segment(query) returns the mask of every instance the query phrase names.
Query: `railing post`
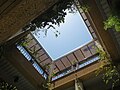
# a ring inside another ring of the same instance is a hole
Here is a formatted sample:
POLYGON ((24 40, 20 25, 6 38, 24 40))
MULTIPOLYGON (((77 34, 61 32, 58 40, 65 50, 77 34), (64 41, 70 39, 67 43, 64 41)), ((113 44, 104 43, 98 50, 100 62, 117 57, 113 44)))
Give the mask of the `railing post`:
POLYGON ((52 78, 53 70, 54 61, 52 61, 50 65, 50 67, 49 72, 50 70, 49 74, 48 81, 50 84, 49 90, 52 90, 52 86, 51 82, 52 78))
POLYGON ((75 81, 75 90, 84 90, 83 87, 83 83, 79 80, 76 78, 75 81))

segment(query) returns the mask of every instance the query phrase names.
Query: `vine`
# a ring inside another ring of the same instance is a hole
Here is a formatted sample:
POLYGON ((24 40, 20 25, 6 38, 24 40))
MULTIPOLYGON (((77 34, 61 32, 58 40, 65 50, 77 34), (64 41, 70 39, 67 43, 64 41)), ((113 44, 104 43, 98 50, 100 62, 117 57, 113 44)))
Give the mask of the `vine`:
POLYGON ((108 55, 102 48, 98 48, 97 51, 99 53, 100 59, 99 61, 101 64, 97 71, 96 72, 96 76, 102 72, 103 72, 103 77, 102 78, 105 83, 108 84, 112 83, 112 90, 116 84, 120 81, 120 76, 119 71, 116 65, 114 65, 114 64, 108 55))

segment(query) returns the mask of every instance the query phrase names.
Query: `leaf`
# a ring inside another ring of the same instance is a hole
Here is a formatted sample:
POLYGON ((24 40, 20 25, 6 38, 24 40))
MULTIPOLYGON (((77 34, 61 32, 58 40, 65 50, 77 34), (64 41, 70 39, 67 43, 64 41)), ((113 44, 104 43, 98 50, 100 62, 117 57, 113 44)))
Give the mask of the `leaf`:
POLYGON ((119 33, 120 29, 120 24, 116 24, 115 27, 116 31, 118 31, 119 33))
POLYGON ((120 20, 117 16, 113 16, 111 15, 104 23, 104 29, 106 30, 110 28, 115 28, 116 31, 120 31, 120 20))
POLYGON ((108 81, 107 79, 105 83, 108 84, 109 79, 108 81))
POLYGON ((51 28, 55 29, 56 28, 52 25, 49 25, 47 29, 51 28))

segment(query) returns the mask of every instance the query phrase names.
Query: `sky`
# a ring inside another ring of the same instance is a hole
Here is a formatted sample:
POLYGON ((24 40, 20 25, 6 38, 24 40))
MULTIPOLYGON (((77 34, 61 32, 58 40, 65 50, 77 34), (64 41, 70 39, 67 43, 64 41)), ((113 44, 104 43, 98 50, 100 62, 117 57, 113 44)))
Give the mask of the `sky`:
POLYGON ((78 49, 89 42, 92 41, 92 37, 89 32, 80 14, 78 12, 73 14, 72 13, 68 13, 65 18, 65 23, 63 23, 59 26, 61 27, 55 26, 56 30, 57 30, 61 33, 60 34, 57 38, 54 33, 55 30, 51 28, 48 30, 47 35, 46 37, 45 34, 46 33, 39 31, 39 34, 41 35, 34 35, 35 37, 41 45, 51 58, 53 60, 57 60, 57 59, 62 57, 78 49))

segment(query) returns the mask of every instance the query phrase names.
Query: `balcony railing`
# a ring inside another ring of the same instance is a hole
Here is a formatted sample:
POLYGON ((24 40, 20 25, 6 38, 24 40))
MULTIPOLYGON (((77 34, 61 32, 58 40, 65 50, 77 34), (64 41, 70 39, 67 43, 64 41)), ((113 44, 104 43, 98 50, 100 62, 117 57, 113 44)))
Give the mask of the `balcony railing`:
POLYGON ((53 77, 52 76, 52 81, 56 80, 60 78, 73 72, 81 69, 99 60, 100 58, 98 54, 96 54, 96 55, 89 58, 85 60, 82 61, 84 62, 81 62, 77 63, 70 67, 65 70, 57 75, 53 77))
POLYGON ((27 61, 28 59, 29 63, 30 61, 33 66, 39 73, 40 74, 46 79, 47 77, 47 75, 44 71, 35 60, 24 47, 20 45, 17 45, 18 50, 23 54, 27 61))

